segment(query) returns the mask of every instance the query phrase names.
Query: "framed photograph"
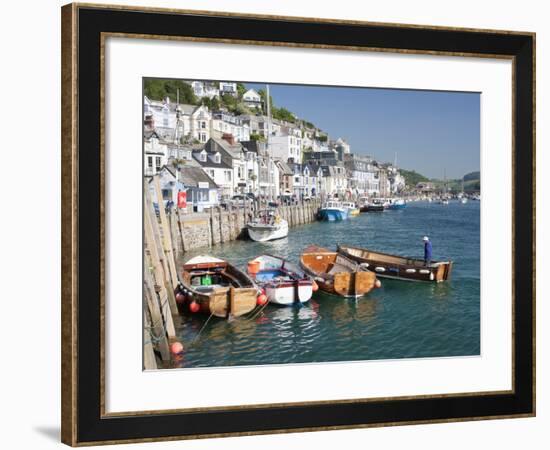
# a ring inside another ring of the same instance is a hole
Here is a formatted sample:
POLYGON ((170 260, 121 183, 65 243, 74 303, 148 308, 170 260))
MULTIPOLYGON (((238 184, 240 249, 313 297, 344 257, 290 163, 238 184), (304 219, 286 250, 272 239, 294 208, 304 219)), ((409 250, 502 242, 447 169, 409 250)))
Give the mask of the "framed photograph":
POLYGON ((523 32, 79 4, 62 7, 62 441, 69 445, 122 443, 535 416, 535 34, 523 32))

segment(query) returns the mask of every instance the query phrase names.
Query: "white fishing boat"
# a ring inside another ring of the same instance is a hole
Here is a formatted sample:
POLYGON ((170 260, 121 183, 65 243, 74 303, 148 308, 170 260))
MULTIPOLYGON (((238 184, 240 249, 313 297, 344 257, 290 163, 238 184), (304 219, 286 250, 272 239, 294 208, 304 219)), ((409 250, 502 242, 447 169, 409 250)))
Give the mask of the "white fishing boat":
POLYGON ((296 265, 282 258, 264 254, 256 258, 248 263, 248 271, 251 277, 253 277, 257 285, 263 289, 268 299, 269 303, 283 305, 291 305, 299 303, 305 303, 310 300, 314 291, 317 290, 317 284, 307 276, 303 270, 296 265))
POLYGON ((250 221, 247 225, 248 232, 251 239, 258 242, 266 242, 287 237, 288 233, 288 222, 281 217, 274 209, 269 209, 260 211, 251 223, 250 221))

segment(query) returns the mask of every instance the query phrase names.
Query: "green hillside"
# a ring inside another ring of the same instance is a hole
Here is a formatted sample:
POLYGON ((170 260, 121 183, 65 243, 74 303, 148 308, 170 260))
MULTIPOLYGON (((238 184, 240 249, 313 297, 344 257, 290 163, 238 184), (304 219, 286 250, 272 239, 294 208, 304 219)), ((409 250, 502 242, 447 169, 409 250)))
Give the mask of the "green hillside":
POLYGON ((414 187, 415 186, 420 182, 430 181, 429 180, 429 179, 421 174, 417 173, 416 171, 412 170, 411 171, 403 169, 399 169, 400 174, 405 178, 405 184, 410 187, 414 187))

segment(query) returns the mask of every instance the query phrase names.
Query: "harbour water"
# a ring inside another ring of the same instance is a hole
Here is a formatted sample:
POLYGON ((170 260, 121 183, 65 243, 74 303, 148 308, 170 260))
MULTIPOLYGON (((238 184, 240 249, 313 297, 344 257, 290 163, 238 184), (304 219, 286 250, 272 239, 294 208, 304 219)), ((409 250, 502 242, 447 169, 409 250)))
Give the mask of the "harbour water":
POLYGON ((406 209, 379 213, 366 213, 342 222, 318 222, 291 229, 287 238, 271 242, 235 241, 184 254, 186 259, 203 253, 227 259, 244 269, 248 261, 263 253, 278 255, 297 262, 301 251, 311 243, 334 249, 337 243, 361 246, 385 252, 423 258, 423 236, 428 235, 432 241, 434 260, 454 260, 451 281, 436 284, 382 279, 382 287, 359 299, 345 299, 317 292, 309 303, 302 306, 282 307, 269 305, 256 317, 241 317, 229 321, 212 318, 204 328, 207 317, 197 315, 183 316, 176 327, 186 350, 179 367, 209 367, 347 361, 480 355, 480 203, 472 200, 465 205, 453 200, 447 205, 423 202, 409 203, 406 209))

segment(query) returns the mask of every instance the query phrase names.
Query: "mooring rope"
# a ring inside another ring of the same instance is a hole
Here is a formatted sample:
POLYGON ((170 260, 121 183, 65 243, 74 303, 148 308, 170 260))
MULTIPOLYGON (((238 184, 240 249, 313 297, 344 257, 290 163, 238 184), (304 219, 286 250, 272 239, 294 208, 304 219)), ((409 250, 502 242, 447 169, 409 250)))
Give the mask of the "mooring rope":
POLYGON ((269 298, 264 305, 258 310, 258 312, 248 319, 250 320, 254 320, 266 307, 269 303, 270 303, 269 298))
POLYGON ((193 340, 190 345, 191 346, 193 346, 200 336, 201 334, 208 324, 211 318, 212 318, 214 314, 212 312, 193 340))

